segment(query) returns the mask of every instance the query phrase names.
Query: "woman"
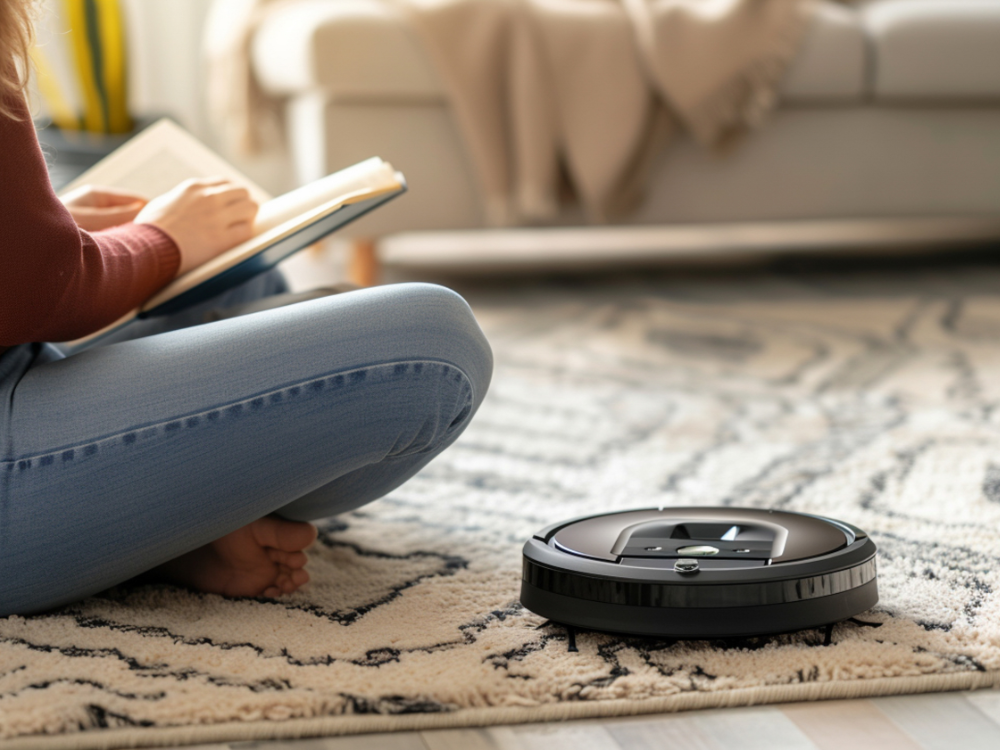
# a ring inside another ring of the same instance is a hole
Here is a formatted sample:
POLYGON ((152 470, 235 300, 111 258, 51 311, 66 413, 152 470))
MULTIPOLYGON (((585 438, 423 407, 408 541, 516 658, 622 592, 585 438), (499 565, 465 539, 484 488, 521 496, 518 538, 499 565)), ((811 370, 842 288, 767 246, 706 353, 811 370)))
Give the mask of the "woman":
MULTIPOLYGON (((132 194, 92 189, 61 203, 52 190, 24 98, 31 0, 0 0, 0 571, 0 616, 36 612, 73 601, 140 574, 224 595, 273 597, 292 592, 307 582, 305 548, 316 538, 311 520, 355 509, 398 487, 456 439, 477 409, 490 382, 491 350, 465 302, 453 292, 432 285, 404 284, 344 294, 202 325, 198 309, 169 321, 174 330, 154 335, 136 325, 132 338, 67 357, 46 341, 68 341, 99 329, 131 310, 177 276, 248 237, 256 207, 245 190, 224 180, 191 181, 148 203, 132 194)), ((280 279, 265 276, 213 303, 229 306, 280 289, 280 279)))

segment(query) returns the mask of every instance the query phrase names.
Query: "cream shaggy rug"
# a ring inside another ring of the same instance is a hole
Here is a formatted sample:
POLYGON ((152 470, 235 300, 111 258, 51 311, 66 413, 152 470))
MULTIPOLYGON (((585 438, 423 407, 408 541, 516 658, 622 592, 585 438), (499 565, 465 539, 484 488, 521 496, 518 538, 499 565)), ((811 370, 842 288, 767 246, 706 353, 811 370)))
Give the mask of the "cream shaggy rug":
POLYGON ((135 746, 516 722, 780 701, 980 687, 1000 683, 1000 298, 1000 271, 975 269, 889 277, 877 274, 828 282, 760 274, 738 279, 535 288, 479 294, 473 301, 497 353, 497 371, 487 403, 460 442, 401 490, 364 510, 327 522, 311 555, 312 584, 288 599, 225 599, 168 587, 122 587, 45 617, 0 619, 0 735, 4 748, 135 746), (881 628, 841 623, 827 646, 820 631, 742 641, 676 642, 580 633, 571 652, 565 630, 519 607, 520 545, 533 531, 565 516, 659 504, 727 504, 791 509, 843 518, 869 531, 880 545, 880 605, 863 617, 881 628))

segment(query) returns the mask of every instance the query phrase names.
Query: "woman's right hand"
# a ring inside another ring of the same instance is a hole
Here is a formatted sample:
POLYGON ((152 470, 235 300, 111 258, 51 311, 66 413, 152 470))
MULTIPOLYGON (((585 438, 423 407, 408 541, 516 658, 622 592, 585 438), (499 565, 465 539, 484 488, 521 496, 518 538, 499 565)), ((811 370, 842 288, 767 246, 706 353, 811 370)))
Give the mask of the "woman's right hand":
POLYGON ((224 178, 186 180, 168 192, 150 201, 134 219, 135 223, 155 225, 175 241, 180 251, 181 261, 177 276, 184 274, 252 236, 252 226, 259 206, 251 197, 248 190, 224 178))

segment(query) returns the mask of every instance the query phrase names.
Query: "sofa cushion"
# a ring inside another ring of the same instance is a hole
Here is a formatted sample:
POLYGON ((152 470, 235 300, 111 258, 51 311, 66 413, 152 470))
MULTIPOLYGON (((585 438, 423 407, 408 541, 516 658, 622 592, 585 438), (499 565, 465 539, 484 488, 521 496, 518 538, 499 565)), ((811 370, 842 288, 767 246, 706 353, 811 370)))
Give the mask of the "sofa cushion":
POLYGON ((874 56, 872 92, 875 100, 936 99, 995 99, 1000 97, 1000 4, 995 0, 877 0, 861 8, 865 27, 872 41, 874 56))
POLYGON ((347 100, 442 100, 445 95, 441 84, 412 29, 405 22, 401 11, 380 0, 310 0, 292 4, 269 15, 253 37, 251 52, 255 73, 262 86, 273 94, 288 94, 324 88, 333 96, 347 100))
POLYGON ((866 89, 867 45, 860 15, 856 10, 827 0, 819 5, 798 53, 791 63, 778 93, 783 101, 850 100, 863 98, 866 89))
MULTIPOLYGON (((311 0, 291 4, 270 14, 254 36, 251 52, 255 73, 265 89, 275 94, 289 94, 322 88, 336 98, 355 101, 370 100, 444 99, 445 91, 418 39, 400 10, 381 0, 311 0)), ((863 96, 866 46, 858 12, 826 0, 820 5, 802 47, 790 67, 780 93, 782 100, 841 100, 863 96)))

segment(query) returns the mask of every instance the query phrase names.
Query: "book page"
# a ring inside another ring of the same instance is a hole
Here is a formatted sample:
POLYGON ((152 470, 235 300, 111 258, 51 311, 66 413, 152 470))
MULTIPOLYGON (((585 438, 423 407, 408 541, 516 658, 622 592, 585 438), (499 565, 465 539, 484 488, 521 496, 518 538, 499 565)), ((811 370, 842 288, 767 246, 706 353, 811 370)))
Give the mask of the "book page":
POLYGON ((250 239, 236 246, 176 279, 144 304, 141 310, 148 311, 191 289, 267 248, 271 245, 305 227, 318 221, 346 205, 403 189, 403 179, 387 162, 373 158, 292 192, 295 197, 285 194, 274 202, 289 198, 270 218, 273 222, 288 212, 292 217, 274 226, 266 226, 250 239), (330 193, 334 196, 316 206, 315 200, 330 193), (350 173, 344 180, 333 179, 345 173, 350 173), (322 187, 310 190, 314 185, 326 182, 322 187), (350 192, 342 192, 346 187, 350 192))
POLYGON ((185 180, 193 178, 224 177, 247 188, 254 199, 263 205, 271 198, 269 194, 179 126, 167 119, 162 119, 144 130, 63 188, 59 194, 64 194, 84 184, 112 187, 133 191, 150 199, 154 198, 172 189, 185 180))
POLYGON ((303 214, 307 211, 335 199, 342 198, 360 191, 369 191, 388 186, 397 187, 399 183, 391 166, 377 157, 373 157, 284 194, 261 205, 259 212, 254 224, 254 235, 261 234, 303 214))

